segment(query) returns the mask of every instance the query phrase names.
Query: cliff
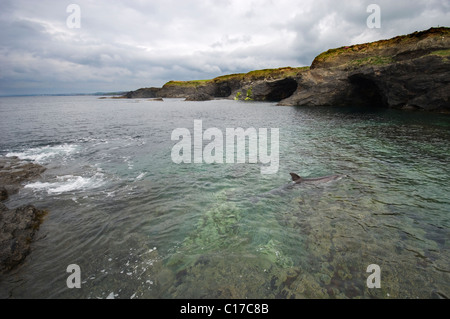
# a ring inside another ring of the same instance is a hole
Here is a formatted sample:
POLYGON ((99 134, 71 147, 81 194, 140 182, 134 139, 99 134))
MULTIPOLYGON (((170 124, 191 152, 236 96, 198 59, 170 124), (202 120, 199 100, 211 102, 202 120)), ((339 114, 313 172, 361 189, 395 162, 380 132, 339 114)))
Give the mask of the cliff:
POLYGON ((244 100, 269 101, 280 101, 292 95, 297 88, 297 81, 301 73, 310 68, 307 67, 297 68, 285 67, 284 68, 259 70, 246 73, 234 74, 222 76, 209 80, 181 81, 171 81, 167 83, 161 88, 145 88, 130 92, 125 95, 128 98, 153 98, 157 97, 166 98, 185 98, 188 100, 201 101, 216 98, 226 98, 244 100))
POLYGON ((189 100, 206 100, 216 98, 263 101, 277 101, 280 105, 309 106, 321 105, 328 106, 347 106, 384 107, 402 109, 418 109, 431 111, 450 112, 450 28, 441 27, 375 42, 343 47, 326 51, 317 56, 310 67, 296 68, 291 67, 253 71, 245 74, 235 74, 223 76, 210 80, 188 81, 170 81, 161 88, 142 89, 128 93, 126 97, 132 98, 139 97, 185 98, 189 100))
POLYGON ((450 28, 433 28, 425 31, 375 42, 330 50, 321 54, 314 59, 309 72, 304 74, 299 81, 298 89, 294 94, 279 104, 285 105, 319 105, 340 106, 349 105, 362 106, 385 107, 401 109, 420 109, 432 111, 450 111, 450 28))

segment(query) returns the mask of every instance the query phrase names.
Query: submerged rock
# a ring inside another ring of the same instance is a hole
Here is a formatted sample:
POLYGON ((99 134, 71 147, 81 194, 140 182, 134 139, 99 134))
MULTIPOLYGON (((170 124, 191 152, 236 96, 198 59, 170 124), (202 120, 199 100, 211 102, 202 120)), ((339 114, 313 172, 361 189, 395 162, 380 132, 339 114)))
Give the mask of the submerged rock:
POLYGON ((26 257, 30 252, 30 245, 46 213, 45 211, 39 210, 30 205, 10 210, 4 204, 0 203, 0 273, 10 270, 23 262, 26 257))
POLYGON ((8 195, 14 194, 18 192, 25 182, 29 182, 39 178, 42 173, 46 170, 46 168, 38 164, 33 163, 20 160, 18 157, 0 157, 0 197, 8 197, 8 195))

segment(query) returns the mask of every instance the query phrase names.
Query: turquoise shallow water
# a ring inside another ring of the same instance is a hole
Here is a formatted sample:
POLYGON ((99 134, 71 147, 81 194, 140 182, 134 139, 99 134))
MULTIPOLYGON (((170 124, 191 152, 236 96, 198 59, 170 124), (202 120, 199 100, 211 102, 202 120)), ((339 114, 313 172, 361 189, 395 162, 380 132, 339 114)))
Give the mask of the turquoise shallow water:
POLYGON ((0 99, 0 155, 13 155, 45 165, 47 169, 40 181, 31 183, 5 203, 10 207, 31 203, 50 212, 40 229, 30 255, 22 266, 0 277, 0 297, 25 298, 215 298, 428 298, 450 297, 450 254, 449 250, 450 202, 449 162, 450 116, 376 109, 365 112, 350 108, 309 108, 279 107, 272 103, 248 103, 224 100, 203 102, 128 100, 100 100, 94 97, 27 97, 0 99), (186 128, 193 132, 194 120, 202 120, 204 130, 214 127, 225 132, 226 128, 280 128, 280 165, 277 175, 260 174, 261 164, 174 164, 171 158, 171 149, 177 142, 171 140, 171 132, 177 128, 186 128), (306 177, 342 174, 343 178, 329 183, 288 188, 290 171, 306 177), (72 263, 81 267, 81 289, 69 289, 65 283, 69 275, 65 270, 72 263), (367 288, 367 267, 373 263, 381 268, 381 289, 367 288))

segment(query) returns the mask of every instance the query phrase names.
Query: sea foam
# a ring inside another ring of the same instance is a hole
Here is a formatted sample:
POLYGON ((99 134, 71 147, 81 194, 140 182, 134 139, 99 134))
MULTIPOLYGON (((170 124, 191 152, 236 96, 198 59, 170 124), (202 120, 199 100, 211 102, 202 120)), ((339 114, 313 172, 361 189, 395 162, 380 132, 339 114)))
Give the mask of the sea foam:
POLYGON ((91 177, 73 176, 74 175, 57 176, 56 181, 50 182, 37 182, 26 185, 25 188, 29 188, 38 191, 47 191, 48 194, 58 194, 75 191, 96 188, 101 186, 105 183, 104 174, 98 173, 91 177))
POLYGON ((30 160, 42 164, 46 163, 50 159, 59 156, 65 157, 75 152, 77 148, 77 145, 69 144, 63 144, 51 146, 49 145, 41 147, 32 148, 25 150, 21 152, 10 152, 5 155, 9 157, 15 156, 21 159, 26 160, 30 160))

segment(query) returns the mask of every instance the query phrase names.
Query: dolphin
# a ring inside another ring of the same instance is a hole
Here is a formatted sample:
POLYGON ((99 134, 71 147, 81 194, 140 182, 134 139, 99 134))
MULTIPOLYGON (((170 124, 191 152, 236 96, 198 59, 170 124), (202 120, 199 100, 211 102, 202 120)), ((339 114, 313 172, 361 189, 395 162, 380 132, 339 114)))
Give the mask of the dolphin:
POLYGON ((313 178, 303 178, 298 175, 294 173, 290 173, 292 180, 295 183, 293 184, 308 183, 316 184, 320 183, 324 183, 342 178, 344 176, 342 175, 333 175, 321 177, 313 178))
POLYGON ((315 184, 315 185, 332 181, 337 180, 345 176, 346 175, 333 175, 321 177, 313 178, 303 178, 298 175, 294 173, 290 173, 292 180, 292 182, 286 184, 278 188, 272 190, 263 194, 252 198, 251 201, 253 203, 257 203, 260 199, 269 195, 281 195, 287 191, 294 188, 295 186, 299 186, 301 184, 315 184))

